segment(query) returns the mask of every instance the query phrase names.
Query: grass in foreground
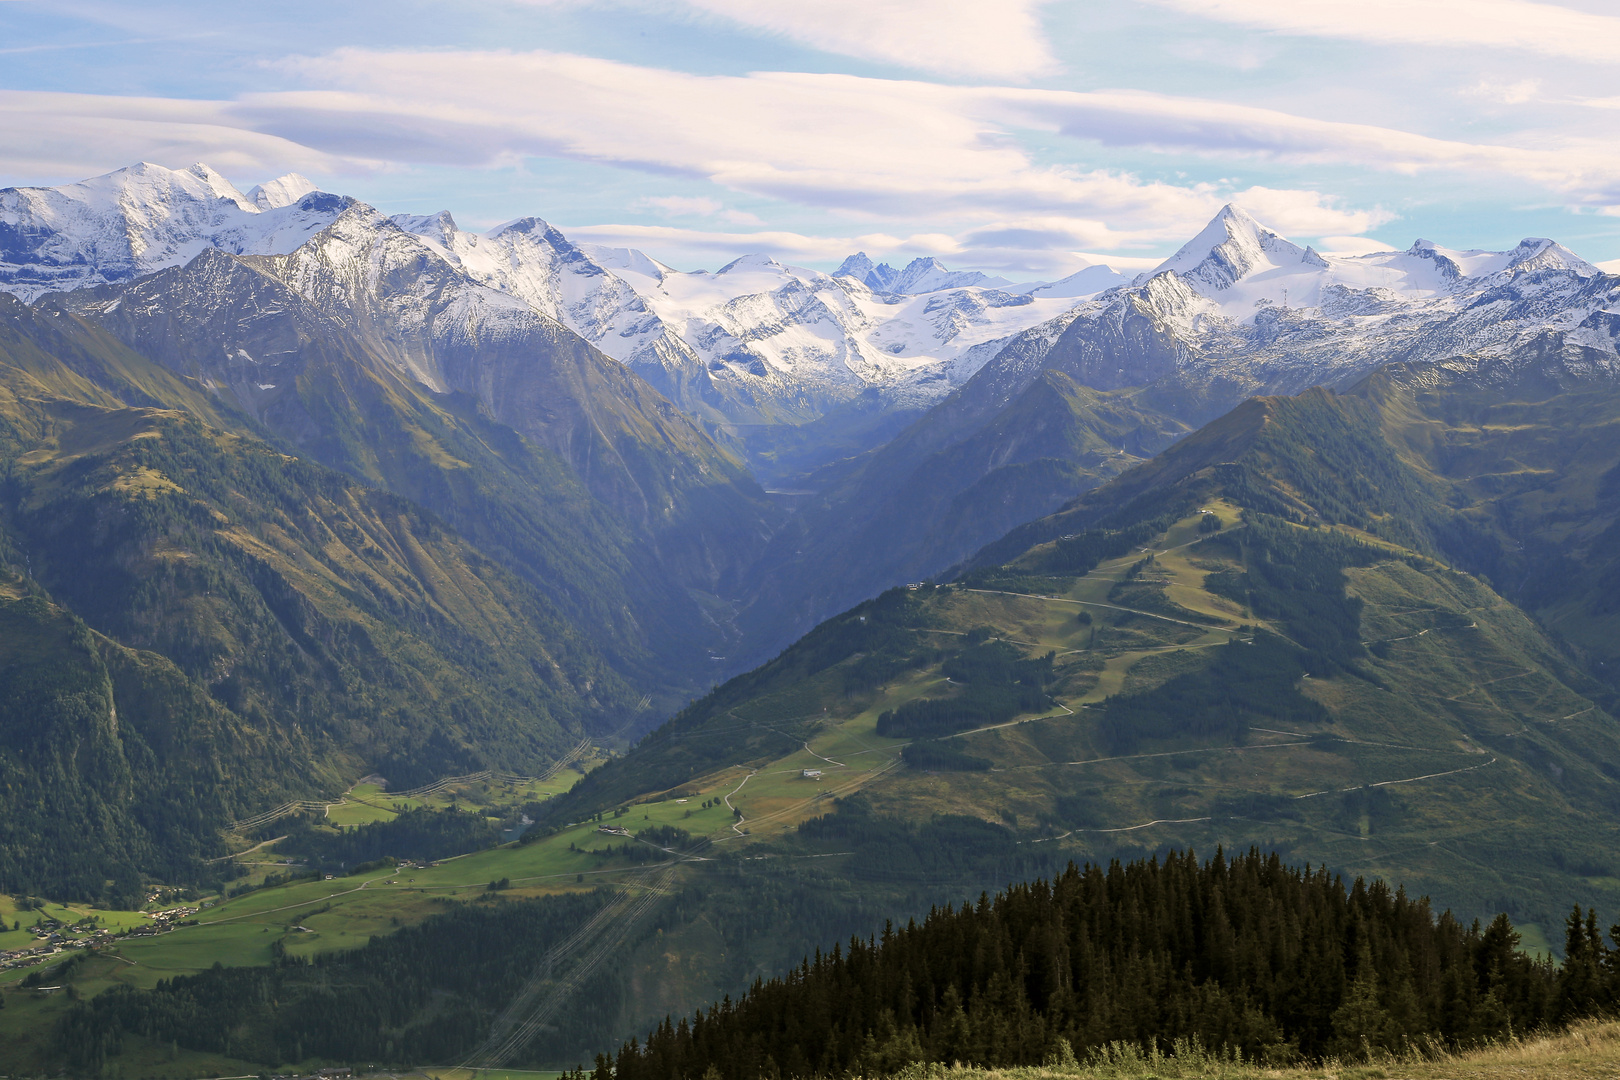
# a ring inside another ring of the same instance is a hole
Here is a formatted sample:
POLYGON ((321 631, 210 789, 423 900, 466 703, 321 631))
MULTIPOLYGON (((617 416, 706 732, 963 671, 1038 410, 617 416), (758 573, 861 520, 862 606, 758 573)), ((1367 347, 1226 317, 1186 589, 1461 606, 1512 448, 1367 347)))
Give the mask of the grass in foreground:
POLYGON ((1276 1068, 1237 1059, 1222 1053, 1184 1046, 1177 1055, 1145 1054, 1133 1045, 1116 1045, 1068 1065, 994 1069, 916 1064, 901 1071, 894 1080, 1184 1080, 1271 1080, 1549 1080, 1574 1077, 1620 1077, 1620 1023, 1609 1019, 1580 1022, 1561 1032, 1507 1040, 1467 1052, 1419 1051, 1354 1063, 1331 1060, 1317 1065, 1276 1068))

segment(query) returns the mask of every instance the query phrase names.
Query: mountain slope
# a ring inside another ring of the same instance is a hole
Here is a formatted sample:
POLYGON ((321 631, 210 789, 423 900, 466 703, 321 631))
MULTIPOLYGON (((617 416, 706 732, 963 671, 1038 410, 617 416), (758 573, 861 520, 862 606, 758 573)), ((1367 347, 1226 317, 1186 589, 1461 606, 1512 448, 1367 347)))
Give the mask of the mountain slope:
MULTIPOLYGON (((387 488, 435 512, 546 595, 631 677, 672 706, 692 671, 708 663, 704 646, 724 641, 717 629, 695 638, 691 627, 705 625, 705 614, 683 586, 714 582, 703 555, 661 557, 647 533, 599 499, 564 453, 578 443, 580 468, 592 468, 601 452, 642 453, 633 440, 642 434, 669 453, 668 441, 631 415, 626 422, 589 413, 601 398, 614 408, 617 387, 592 372, 628 377, 575 343, 534 341, 523 365, 537 379, 549 368, 561 372, 544 413, 530 428, 543 438, 524 438, 470 391, 437 393, 399 368, 259 266, 212 251, 185 267, 168 270, 131 285, 71 294, 52 300, 95 319, 125 342, 249 417, 284 449, 387 488), (637 424, 604 450, 607 432, 637 424), (691 558, 697 569, 682 575, 682 558, 691 558)), ((599 487, 610 498, 632 482, 613 462, 599 487)))
POLYGON ((751 583, 752 606, 741 615, 741 624, 762 638, 756 656, 768 655, 783 630, 807 630, 826 612, 838 610, 897 583, 932 577, 1014 526, 1055 509, 1069 498, 1135 465, 1184 431, 1172 420, 1137 410, 1128 399, 1094 392, 1057 373, 1045 373, 1030 384, 1015 401, 981 428, 961 431, 961 440, 936 447, 928 442, 931 415, 853 464, 848 475, 833 480, 815 499, 807 501, 772 542, 751 583))
MULTIPOLYGON (((1482 478, 1515 500, 1509 524, 1528 529, 1534 490, 1560 511, 1540 520, 1573 558, 1587 558, 1589 536, 1601 536, 1606 444, 1561 473, 1545 465, 1578 442, 1529 434, 1559 419, 1602 415, 1591 387, 1501 386, 1492 402, 1470 378, 1449 389, 1442 369, 1393 368, 1342 395, 1323 390, 1252 401, 987 550, 955 581, 890 591, 822 624, 770 662, 721 686, 546 807, 524 841, 426 869, 394 893, 346 885, 238 905, 233 913, 302 902, 342 905, 312 919, 330 941, 288 939, 304 956, 337 949, 345 918, 375 927, 414 888, 491 896, 482 882, 502 878, 531 895, 620 879, 623 916, 581 930, 578 967, 544 968, 509 1016, 543 1019, 501 1050, 501 1060, 571 1061, 612 1033, 644 1032, 666 1012, 739 992, 761 975, 792 969, 815 948, 1068 863, 1162 854, 1166 848, 1260 848, 1292 861, 1398 882, 1460 918, 1509 911, 1532 949, 1549 947, 1570 902, 1615 905, 1620 748, 1612 694, 1576 651, 1462 563, 1492 549, 1494 518, 1456 492, 1482 478)), ((193 987, 274 983, 269 968, 202 977, 193 987)), ((266 962, 258 928, 237 962, 266 962)), ((417 1008, 398 1023, 421 1033, 433 1014, 417 1008)), ((212 1046, 220 1028, 186 1037, 212 1046)))
POLYGON ((1502 907, 1532 925, 1550 926, 1573 895, 1608 896, 1620 745, 1607 688, 1529 615, 1453 562, 1453 515, 1445 485, 1384 434, 1385 413, 1367 397, 1316 392, 1251 402, 1065 508, 985 549, 956 584, 890 592, 825 623, 765 667, 724 686, 570 792, 555 811, 566 819, 649 792, 737 789, 738 765, 754 774, 729 800, 757 837, 825 810, 812 789, 790 804, 763 779, 801 766, 819 769, 844 791, 861 790, 827 829, 861 853, 859 814, 916 822, 938 813, 968 814, 1010 829, 1010 841, 1092 858, 1163 844, 1258 845, 1355 873, 1376 873, 1466 912, 1502 907))
POLYGON ((688 418, 639 379, 518 299, 472 282, 413 235, 392 225, 368 208, 355 207, 291 255, 268 259, 264 268, 402 373, 438 392, 459 391, 472 395, 498 420, 565 457, 594 494, 650 537, 672 573, 687 583, 714 583, 763 531, 770 508, 739 462, 720 451, 688 418))
POLYGON ((364 771, 379 770, 406 784, 480 766, 537 771, 591 731, 625 712, 638 696, 542 595, 414 504, 231 431, 209 426, 194 414, 120 401, 160 391, 203 412, 219 403, 57 307, 28 308, 6 297, 0 307, 0 443, 6 463, 0 545, 14 625, 56 626, 35 641, 21 628, 7 638, 8 736, 18 746, 1 815, 10 829, 6 888, 94 896, 78 863, 53 863, 47 855, 62 827, 80 829, 83 849, 117 871, 121 895, 143 876, 196 877, 201 854, 217 854, 226 817, 264 808, 286 796, 331 793, 364 771), (151 808, 133 823, 107 817, 73 793, 99 788, 102 778, 115 785, 95 798, 125 798, 151 808), (39 821, 31 795, 60 786, 63 816, 39 821), (83 744, 85 756, 49 749, 83 744), (195 760, 174 757, 194 741, 195 760), (32 717, 58 717, 37 730, 32 717))
POLYGON ((225 854, 216 832, 219 823, 287 796, 302 787, 297 753, 278 732, 256 731, 157 654, 123 648, 32 591, 27 579, 10 573, 0 589, 0 757, 5 796, 0 812, 0 876, 5 888, 128 908, 145 902, 144 880, 187 881, 207 871, 201 860, 225 854), (253 763, 250 776, 237 773, 246 762, 253 763))

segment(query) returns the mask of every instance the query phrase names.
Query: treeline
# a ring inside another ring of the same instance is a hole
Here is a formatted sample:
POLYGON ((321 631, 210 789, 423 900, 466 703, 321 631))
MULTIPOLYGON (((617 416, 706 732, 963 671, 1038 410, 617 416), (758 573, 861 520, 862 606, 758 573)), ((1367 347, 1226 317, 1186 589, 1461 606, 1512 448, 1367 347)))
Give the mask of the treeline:
POLYGON ((947 743, 933 740, 918 740, 901 747, 901 758, 907 765, 927 771, 988 771, 992 764, 990 759, 968 753, 947 743))
POLYGON ((925 920, 808 959, 790 973, 674 1024, 666 1020, 642 1044, 635 1040, 596 1061, 595 1080, 692 1080, 712 1073, 726 1080, 887 1073, 913 1061, 962 1062, 991 1067, 1025 1065, 1118 1040, 1168 1050, 1178 1038, 1238 1049, 1247 1057, 1275 1063, 1333 1055, 1356 1057, 1428 1038, 1459 1047, 1611 1007, 1620 995, 1620 954, 1603 942, 1594 913, 1572 915, 1564 968, 1519 952, 1519 936, 1504 914, 1486 926, 1464 923, 1381 883, 1353 882, 1255 852, 1200 864, 1190 852, 1124 865, 1070 867, 1054 880, 1016 886, 972 904, 934 909, 925 920))
POLYGON ((1249 643, 1238 639, 1215 650, 1209 663, 1144 692, 1112 696, 1107 700, 1100 732, 1112 753, 1131 753, 1146 743, 1177 739, 1237 741, 1256 723, 1274 726, 1321 725, 1329 719, 1326 708, 1297 689, 1302 675, 1329 676, 1342 672, 1363 679, 1374 678, 1361 662, 1368 652, 1361 643, 1361 600, 1347 593, 1345 570, 1391 558, 1390 553, 1335 531, 1300 529, 1272 515, 1248 512, 1244 531, 1204 540, 1205 550, 1221 550, 1242 560, 1245 569, 1216 571, 1206 576, 1206 588, 1283 627, 1288 639, 1257 630, 1249 643))
POLYGON ((952 682, 962 684, 962 690, 953 697, 916 699, 882 713, 877 720, 876 733, 888 737, 933 737, 1006 721, 1023 712, 1039 711, 1050 706, 1044 687, 1053 679, 1053 654, 1027 660, 1019 649, 1003 641, 980 641, 945 661, 942 671, 952 682))
POLYGON ((493 846, 500 841, 497 827, 478 812, 462 812, 452 807, 437 811, 424 808, 410 809, 389 820, 370 823, 335 833, 316 829, 307 819, 299 818, 289 825, 286 838, 276 845, 277 851, 299 857, 316 869, 343 869, 389 857, 412 860, 435 860, 493 846))
POLYGON ((1236 638, 1210 651, 1215 657, 1201 669, 1176 676, 1147 691, 1108 697, 1098 731, 1112 754, 1134 753, 1145 743, 1186 739, 1240 741, 1255 722, 1288 725, 1325 724, 1330 718, 1325 707, 1299 692, 1296 684, 1305 671, 1302 652, 1271 633, 1256 631, 1250 640, 1236 638))

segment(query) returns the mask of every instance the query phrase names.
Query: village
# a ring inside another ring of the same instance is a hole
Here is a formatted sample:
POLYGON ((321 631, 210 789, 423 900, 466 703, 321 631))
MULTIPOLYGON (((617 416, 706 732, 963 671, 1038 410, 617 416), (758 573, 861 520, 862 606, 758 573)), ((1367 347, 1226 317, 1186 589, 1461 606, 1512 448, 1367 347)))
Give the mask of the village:
POLYGON ((0 971, 39 965, 66 951, 100 947, 119 940, 155 936, 192 923, 198 907, 180 906, 144 914, 150 921, 120 933, 114 933, 101 926, 96 916, 87 916, 72 924, 65 924, 59 920, 42 916, 27 930, 37 939, 37 944, 20 949, 0 950, 0 971))

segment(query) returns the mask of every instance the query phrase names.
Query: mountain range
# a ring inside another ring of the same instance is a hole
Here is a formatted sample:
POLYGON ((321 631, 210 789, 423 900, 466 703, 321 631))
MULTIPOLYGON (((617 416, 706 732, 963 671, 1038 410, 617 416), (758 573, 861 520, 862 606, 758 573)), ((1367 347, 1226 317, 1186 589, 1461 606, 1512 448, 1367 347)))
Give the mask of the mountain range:
MULTIPOLYGON (((1018 283, 919 259, 899 269, 856 253, 830 274, 746 255, 713 272, 675 270, 640 252, 581 244, 537 217, 467 233, 449 215, 395 216, 290 175, 241 192, 212 169, 140 165, 75 185, 0 194, 0 891, 134 908, 158 884, 224 890, 235 854, 284 841, 265 812, 375 787, 368 829, 423 811, 381 796, 459 776, 545 776, 595 743, 612 758, 552 799, 499 805, 525 841, 419 870, 423 888, 584 892, 587 873, 628 874, 673 853, 636 905, 567 909, 592 968, 554 979, 508 970, 503 983, 538 1021, 473 995, 462 1035, 442 1037, 428 996, 397 1023, 418 1044, 472 1053, 471 1033, 528 1032, 530 1057, 557 1062, 784 969, 833 938, 1076 860, 1249 846, 1407 884, 1468 915, 1507 911, 1531 934, 1549 934, 1573 897, 1614 907, 1620 774, 1620 282, 1549 239, 1527 239, 1506 253, 1413 246, 1350 257, 1298 246, 1231 206, 1158 268, 1131 278, 1095 265, 1059 282, 1018 283), (637 921, 679 886, 656 930, 637 921)), ((268 923, 173 970, 324 955, 338 947, 268 923)), ((427 918, 427 908, 339 883, 371 935, 427 918)), ((314 881, 262 900, 267 912, 312 903, 314 881)), ((297 826, 306 847, 337 835, 319 816, 297 826)))
MULTIPOLYGON (((242 730, 257 730, 293 770, 261 794, 313 792, 366 762, 409 775, 531 763, 575 737, 633 738, 715 682, 753 667, 864 598, 973 564, 1054 513, 1156 475, 1197 432, 1257 396, 1367 386, 1374 371, 1398 372, 1410 399, 1493 416, 1532 389, 1600 432, 1617 370, 1620 282, 1551 241, 1529 239, 1503 254, 1427 244, 1357 256, 1314 253, 1229 206, 1163 265, 1132 280, 1097 266, 1057 283, 1014 283, 920 259, 899 270, 857 253, 830 275, 748 255, 714 272, 679 272, 639 252, 578 244, 539 218, 468 234, 446 214, 395 217, 290 175, 242 193, 211 168, 139 165, 75 185, 0 192, 0 290, 7 291, 10 474, 5 549, 11 591, 119 647, 152 653, 242 730), (425 721, 362 674, 374 653, 394 665, 410 648, 376 646, 381 624, 420 642, 420 672, 457 661, 473 638, 500 642, 487 677, 508 690, 425 721), (270 460, 292 460, 274 499, 308 504, 315 518, 231 505, 236 475, 262 474, 270 460), (329 517, 367 491, 424 516, 403 535, 374 507, 329 517), (65 522, 143 520, 130 534, 65 522), (542 713, 557 725, 516 735, 542 713), (311 733, 312 712, 338 718, 311 733)), ((1538 420, 1488 440, 1442 409, 1430 427, 1387 419, 1384 434, 1456 513, 1397 541, 1426 556, 1468 543, 1468 565, 1596 664, 1609 662, 1612 611, 1583 581, 1610 576, 1606 479, 1543 483, 1579 453, 1538 420), (1458 475, 1456 460, 1496 452, 1506 439, 1524 456, 1458 475), (1549 532, 1550 499, 1566 526, 1549 532)))

